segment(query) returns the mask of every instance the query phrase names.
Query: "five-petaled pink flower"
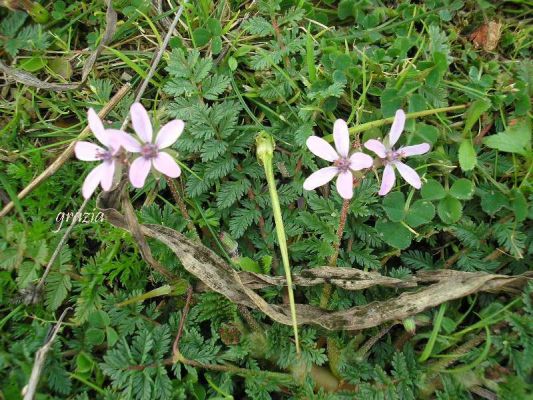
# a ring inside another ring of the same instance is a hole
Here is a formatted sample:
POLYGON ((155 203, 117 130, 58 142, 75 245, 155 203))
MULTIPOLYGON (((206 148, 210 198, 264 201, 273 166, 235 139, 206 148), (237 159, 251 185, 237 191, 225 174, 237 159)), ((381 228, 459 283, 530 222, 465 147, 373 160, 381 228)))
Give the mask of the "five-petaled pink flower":
POLYGON ((140 153, 140 157, 136 158, 132 163, 129 170, 129 179, 134 187, 139 188, 143 186, 152 166, 158 171, 172 178, 177 178, 181 173, 181 169, 171 155, 166 152, 160 150, 170 146, 177 140, 183 131, 185 123, 181 120, 173 120, 164 125, 160 130, 154 140, 152 126, 147 112, 143 106, 139 103, 134 103, 130 109, 130 113, 133 127, 139 138, 141 143, 127 133, 122 133, 120 143, 127 150, 134 153, 140 153))
POLYGON ((323 159, 332 162, 333 166, 320 169, 309 176, 305 181, 303 186, 305 190, 312 190, 329 182, 338 175, 336 183, 337 190, 341 197, 348 200, 352 198, 353 194, 353 176, 351 170, 356 171, 372 167, 373 161, 370 156, 360 152, 355 152, 349 156, 350 144, 349 131, 346 123, 342 118, 335 121, 333 132, 335 150, 330 144, 320 137, 312 136, 307 139, 306 143, 311 152, 323 159))
POLYGON ((401 176, 411 185, 417 189, 421 188, 421 181, 419 176, 416 171, 407 165, 401 162, 401 159, 410 156, 423 154, 429 151, 430 145, 427 143, 403 147, 396 150, 393 147, 398 140, 404 128, 406 117, 404 111, 400 109, 396 111, 395 117, 388 136, 383 142, 373 139, 368 140, 363 146, 377 154, 385 165, 379 195, 385 195, 393 188, 395 181, 394 167, 398 170, 401 176))
POLYGON ((99 183, 104 191, 108 191, 112 187, 112 182, 116 167, 116 163, 115 156, 120 149, 120 144, 117 138, 125 132, 114 129, 105 129, 102 122, 96 112, 91 107, 88 111, 88 122, 91 130, 95 136, 106 148, 106 149, 90 142, 82 141, 77 142, 74 149, 76 157, 80 160, 87 161, 95 161, 99 160, 103 162, 93 169, 87 176, 82 187, 82 194, 87 199, 93 194, 99 183))

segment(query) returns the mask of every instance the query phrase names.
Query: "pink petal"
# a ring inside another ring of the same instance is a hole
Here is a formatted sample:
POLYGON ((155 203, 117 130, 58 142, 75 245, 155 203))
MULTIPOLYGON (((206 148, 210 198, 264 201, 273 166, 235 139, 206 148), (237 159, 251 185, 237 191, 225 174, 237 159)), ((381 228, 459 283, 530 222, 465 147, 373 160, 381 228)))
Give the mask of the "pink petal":
POLYGON ((383 196, 387 194, 392 188, 394 185, 395 179, 395 175, 393 166, 391 164, 387 164, 384 169, 381 186, 379 191, 378 194, 383 196))
POLYGON ((94 192, 98 185, 101 181, 104 168, 104 164, 102 163, 96 167, 87 175, 82 186, 82 194, 85 199, 89 198, 94 192))
POLYGON ((130 152, 137 153, 141 151, 141 146, 139 142, 131 135, 123 131, 117 130, 107 129, 112 132, 111 144, 113 148, 122 147, 130 152))
POLYGON ((162 127, 157 136, 155 143, 159 149, 165 148, 173 144, 179 137, 182 133, 184 128, 184 121, 176 119, 167 123, 162 127))
POLYGON ((113 160, 111 161, 107 161, 103 163, 102 163, 101 182, 102 189, 105 191, 109 191, 111 188, 115 170, 115 161, 113 160))
POLYGON ((151 160, 143 157, 137 157, 132 163, 130 167, 129 173, 129 177, 130 181, 134 187, 138 188, 142 188, 149 173, 151 168, 151 160))
POLYGON ((427 143, 423 143, 421 144, 403 147, 398 150, 399 153, 404 157, 408 156, 424 154, 430 150, 430 145, 427 143))
POLYGON ((108 136, 106 135, 105 130, 103 124, 98 115, 92 108, 89 108, 88 113, 88 121, 90 129, 95 136, 101 143, 107 147, 109 144, 108 136))
POLYGON ((173 158, 172 156, 165 152, 159 152, 156 158, 153 159, 153 164, 155 169, 164 174, 172 178, 177 178, 181 174, 181 170, 179 166, 173 158))
POLYGON ((152 136, 153 132, 151 123, 147 112, 143 106, 139 103, 134 103, 130 109, 130 113, 133 127, 140 139, 144 142, 151 143, 152 141, 152 136))
POLYGON ((389 148, 392 148, 398 140, 404 128, 406 116, 403 110, 399 108, 396 112, 388 137, 388 142, 389 148))
POLYGON ((334 124, 333 131, 334 140, 336 149, 339 155, 344 156, 342 157, 347 157, 350 149, 350 143, 349 132, 348 127, 345 121, 341 119, 337 119, 334 124))
POLYGON ((375 139, 370 139, 364 143, 364 147, 372 151, 381 158, 386 158, 386 154, 387 150, 384 144, 381 142, 375 139))
POLYGON ((370 168, 373 164, 373 158, 368 155, 361 152, 356 152, 350 156, 350 168, 355 171, 361 170, 366 168, 370 168))
POLYGON ((343 199, 350 200, 353 196, 353 177, 352 172, 346 171, 341 173, 340 173, 337 179, 336 184, 337 190, 340 195, 343 199))
POLYGON ((331 145, 323 139, 319 137, 315 136, 311 136, 307 139, 306 144, 310 151, 319 157, 325 160, 332 162, 338 159, 339 155, 331 145))
POLYGON ((306 190, 312 190, 327 183, 333 179, 338 173, 337 167, 327 167, 318 170, 309 176, 304 182, 303 187, 306 190))
POLYGON ((96 154, 106 151, 99 146, 89 142, 83 141, 78 141, 75 145, 74 149, 76 157, 80 160, 85 161, 94 161, 99 160, 96 154))
POLYGON ((420 189, 421 185, 421 181, 419 176, 417 172, 406 164, 400 162, 396 162, 395 165, 399 172, 402 177, 411 185, 417 189, 420 189))

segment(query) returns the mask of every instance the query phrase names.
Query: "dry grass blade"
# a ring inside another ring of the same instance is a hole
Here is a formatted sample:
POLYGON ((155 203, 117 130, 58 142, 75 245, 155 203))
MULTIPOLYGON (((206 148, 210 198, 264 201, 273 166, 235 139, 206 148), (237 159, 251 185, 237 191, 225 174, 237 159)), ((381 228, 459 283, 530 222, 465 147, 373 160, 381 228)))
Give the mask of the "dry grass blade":
POLYGON ((32 370, 30 379, 23 391, 24 400, 33 400, 42 370, 44 366, 46 359, 47 354, 51 347, 61 327, 62 322, 70 308, 70 307, 63 311, 59 319, 47 337, 45 342, 41 348, 36 352, 34 364, 32 370))
MULTIPOLYGON (((481 291, 515 290, 521 287, 531 278, 531 274, 516 276, 497 275, 480 272, 473 273, 449 270, 423 272, 406 281, 397 280, 393 281, 378 274, 349 269, 336 269, 332 271, 326 267, 303 272, 303 277, 312 276, 308 282, 296 276, 295 283, 319 284, 328 280, 333 284, 349 288, 348 282, 355 282, 362 277, 365 281, 364 288, 377 284, 395 285, 399 287, 412 286, 424 282, 432 283, 415 291, 404 292, 398 297, 340 311, 332 312, 316 307, 304 304, 297 304, 298 323, 318 325, 329 330, 357 330, 378 326, 389 321, 401 320, 443 303, 481 291), (334 280, 327 278, 336 273, 334 280)), ((170 248, 188 271, 202 281, 204 285, 228 298, 235 303, 260 310, 275 321, 288 325, 292 324, 290 309, 285 305, 277 305, 269 304, 252 289, 258 286, 250 283, 250 276, 254 276, 262 284, 283 284, 285 280, 256 274, 239 274, 220 257, 204 245, 193 242, 181 234, 169 228, 158 225, 138 225, 143 235, 159 240, 170 248)), ((98 204, 110 223, 123 229, 129 230, 129 222, 116 208, 120 203, 116 201, 119 189, 99 195, 98 204)), ((353 289, 359 289, 355 284, 353 289)))

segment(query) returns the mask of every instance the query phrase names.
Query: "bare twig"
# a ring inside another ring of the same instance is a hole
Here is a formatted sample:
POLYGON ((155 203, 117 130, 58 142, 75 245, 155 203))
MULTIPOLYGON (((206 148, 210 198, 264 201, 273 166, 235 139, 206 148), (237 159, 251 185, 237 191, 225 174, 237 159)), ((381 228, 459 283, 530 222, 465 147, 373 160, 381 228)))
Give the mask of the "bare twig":
POLYGON ((192 295, 193 291, 192 286, 189 286, 187 291, 186 302, 182 312, 182 315, 179 323, 178 330, 176 337, 173 343, 173 359, 177 359, 179 352, 179 342, 181 338, 183 331, 184 324, 188 314, 190 308, 190 304, 192 299, 192 295))
POLYGON ((61 326, 63 320, 67 313, 71 308, 69 307, 64 310, 59 319, 52 330, 47 337, 45 342, 43 346, 36 352, 35 359, 31 374, 30 379, 27 385, 23 388, 23 392, 24 400, 33 400, 42 370, 43 369, 47 354, 51 347, 58 333, 61 326))

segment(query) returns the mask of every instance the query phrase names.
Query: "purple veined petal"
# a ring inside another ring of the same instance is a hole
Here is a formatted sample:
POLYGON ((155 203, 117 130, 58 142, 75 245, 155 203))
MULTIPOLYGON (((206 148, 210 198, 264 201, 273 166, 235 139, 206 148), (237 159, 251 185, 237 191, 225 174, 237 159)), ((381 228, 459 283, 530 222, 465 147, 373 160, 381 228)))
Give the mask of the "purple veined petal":
POLYGON ((386 155, 387 149, 383 143, 375 139, 370 139, 364 143, 364 147, 372 151, 381 158, 386 158, 386 155))
POLYGON ((390 164, 386 164, 383 173, 381 186, 379 191, 378 194, 382 196, 386 195, 392 188, 394 186, 395 180, 395 175, 393 166, 390 164))
POLYGON ((82 194, 85 199, 88 199, 94 192, 98 185, 101 181, 103 172, 104 171, 104 167, 103 163, 93 169, 86 177, 82 186, 82 194))
POLYGON ((110 161, 106 161, 102 163, 101 184, 103 190, 108 192, 111 188, 115 170, 115 162, 116 161, 112 160, 110 161))
POLYGON ((172 156, 165 152, 159 152, 157 156, 153 160, 153 164, 155 169, 164 174, 172 178, 177 178, 181 173, 181 169, 172 156))
POLYGON ((345 121, 341 119, 337 119, 334 124, 333 131, 333 135, 336 149, 339 155, 343 157, 347 157, 350 149, 350 140, 348 127, 345 121))
POLYGON ((336 182, 336 187, 338 192, 342 198, 348 200, 353 197, 353 176, 350 171, 340 172, 336 182))
POLYGON ((339 157, 339 155, 331 145, 323 139, 319 137, 315 136, 311 136, 307 139, 306 144, 310 151, 319 157, 323 159, 331 162, 336 161, 339 157))
POLYGON ((402 109, 396 110, 396 113, 388 137, 388 145, 390 149, 395 145, 404 129, 406 119, 406 115, 402 109))
POLYGON ((421 185, 421 181, 419 176, 417 172, 413 169, 407 165, 401 162, 396 162, 395 165, 399 172, 402 177, 411 185, 417 189, 420 189, 421 185))
POLYGON ((139 188, 143 188, 146 178, 150 172, 151 166, 152 161, 144 157, 137 157, 132 163, 129 170, 129 177, 130 181, 134 187, 139 188))
POLYGON ((318 170, 312 174, 304 181, 303 188, 306 190, 312 190, 327 183, 333 179, 338 173, 338 167, 327 167, 318 170))
POLYGON ((146 143, 152 143, 152 133, 153 135, 152 125, 147 112, 145 108, 139 103, 134 103, 130 109, 130 113, 133 127, 135 131, 141 140, 146 143))
POLYGON ((90 129, 94 135, 101 143, 107 147, 109 144, 108 137, 105 132, 104 126, 100 118, 93 108, 89 108, 88 113, 88 122, 90 129))
POLYGON ((99 160, 98 153, 101 153, 105 151, 103 148, 95 144, 85 141, 79 141, 75 144, 74 151, 76 156, 79 160, 86 161, 94 161, 99 160))
POLYGON ((373 161, 372 157, 368 155, 361 152, 355 152, 357 153, 353 153, 350 157, 350 169, 356 171, 371 167, 373 165, 373 161))
POLYGON ((431 146, 427 143, 423 143, 421 144, 403 147, 398 150, 398 154, 399 152, 403 158, 404 157, 415 155, 420 155, 425 153, 429 151, 431 146))
POLYGON ((121 146, 128 151, 133 153, 137 153, 141 151, 141 144, 131 135, 123 131, 114 129, 108 129, 107 131, 111 133, 110 145, 117 153, 121 146))
POLYGON ((178 139, 182 133, 184 128, 184 121, 177 119, 166 123, 160 130, 157 135, 155 142, 159 149, 162 149, 168 147, 174 143, 178 139))

